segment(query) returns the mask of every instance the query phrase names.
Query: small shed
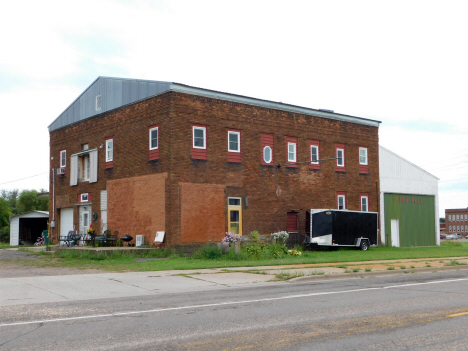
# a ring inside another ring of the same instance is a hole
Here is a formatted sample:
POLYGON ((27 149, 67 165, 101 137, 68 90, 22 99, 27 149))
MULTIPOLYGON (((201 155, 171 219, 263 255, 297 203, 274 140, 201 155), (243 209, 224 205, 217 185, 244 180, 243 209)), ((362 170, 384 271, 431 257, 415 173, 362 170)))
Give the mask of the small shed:
POLYGON ((35 210, 29 212, 17 215, 10 217, 10 246, 16 246, 22 244, 32 244, 36 242, 37 238, 41 235, 43 231, 48 229, 47 225, 49 217, 49 211, 39 211, 35 210))

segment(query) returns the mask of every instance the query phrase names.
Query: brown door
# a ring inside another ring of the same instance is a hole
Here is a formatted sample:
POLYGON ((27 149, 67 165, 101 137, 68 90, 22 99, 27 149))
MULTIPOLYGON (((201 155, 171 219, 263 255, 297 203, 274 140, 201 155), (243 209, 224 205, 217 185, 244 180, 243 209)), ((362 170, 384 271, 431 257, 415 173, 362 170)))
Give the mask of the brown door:
POLYGON ((288 212, 287 215, 287 231, 290 232, 298 232, 298 213, 296 212, 288 212))

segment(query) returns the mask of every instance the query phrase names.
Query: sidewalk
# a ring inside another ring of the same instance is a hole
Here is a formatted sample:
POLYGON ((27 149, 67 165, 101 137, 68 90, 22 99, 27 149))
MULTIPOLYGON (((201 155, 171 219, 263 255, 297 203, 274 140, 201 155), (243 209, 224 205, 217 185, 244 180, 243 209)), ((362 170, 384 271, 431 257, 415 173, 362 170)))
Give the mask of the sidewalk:
POLYGON ((79 274, 51 276, 18 277, 4 278, 0 279, 0 306, 8 306, 39 303, 46 303, 152 295, 209 290, 222 290, 234 287, 243 287, 276 284, 286 284, 329 279, 347 279, 357 277, 366 277, 391 274, 406 274, 450 270, 468 269, 468 256, 459 258, 413 259, 399 260, 317 264, 307 264, 283 266, 266 266, 187 270, 115 273, 79 274))

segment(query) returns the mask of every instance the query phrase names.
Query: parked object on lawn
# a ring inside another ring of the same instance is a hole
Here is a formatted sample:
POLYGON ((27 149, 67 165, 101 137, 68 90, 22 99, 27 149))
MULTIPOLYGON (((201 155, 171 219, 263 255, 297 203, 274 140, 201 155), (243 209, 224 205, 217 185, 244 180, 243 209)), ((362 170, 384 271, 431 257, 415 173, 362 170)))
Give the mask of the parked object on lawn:
POLYGON ((121 241, 122 239, 122 241, 127 243, 127 246, 133 246, 134 244, 132 243, 133 237, 129 235, 126 235, 120 238, 121 241))
POLYGON ((346 247, 356 247, 364 250, 368 250, 369 246, 378 246, 378 214, 374 212, 365 212, 342 210, 336 210, 312 209, 306 211, 306 234, 304 244, 309 247, 315 246, 346 247))
POLYGON ((447 235, 448 234, 440 234, 440 239, 446 239, 447 235))

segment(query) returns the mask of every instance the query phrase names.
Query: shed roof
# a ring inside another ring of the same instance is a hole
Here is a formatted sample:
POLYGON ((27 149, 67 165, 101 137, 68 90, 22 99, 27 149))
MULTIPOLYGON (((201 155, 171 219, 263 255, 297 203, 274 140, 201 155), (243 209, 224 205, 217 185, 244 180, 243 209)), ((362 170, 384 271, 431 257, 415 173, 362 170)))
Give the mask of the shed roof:
POLYGON ((332 111, 314 109, 238 95, 200 88, 190 86, 172 82, 106 77, 100 76, 61 114, 49 125, 49 132, 56 130, 69 125, 135 102, 170 91, 174 91, 193 95, 202 96, 228 101, 287 111, 297 113, 367 125, 378 127, 381 122, 380 121, 336 113, 332 111))
POLYGON ((49 213, 48 211, 44 211, 35 210, 24 213, 15 215, 10 217, 10 221, 13 218, 17 217, 20 218, 47 218, 49 217, 49 213))

